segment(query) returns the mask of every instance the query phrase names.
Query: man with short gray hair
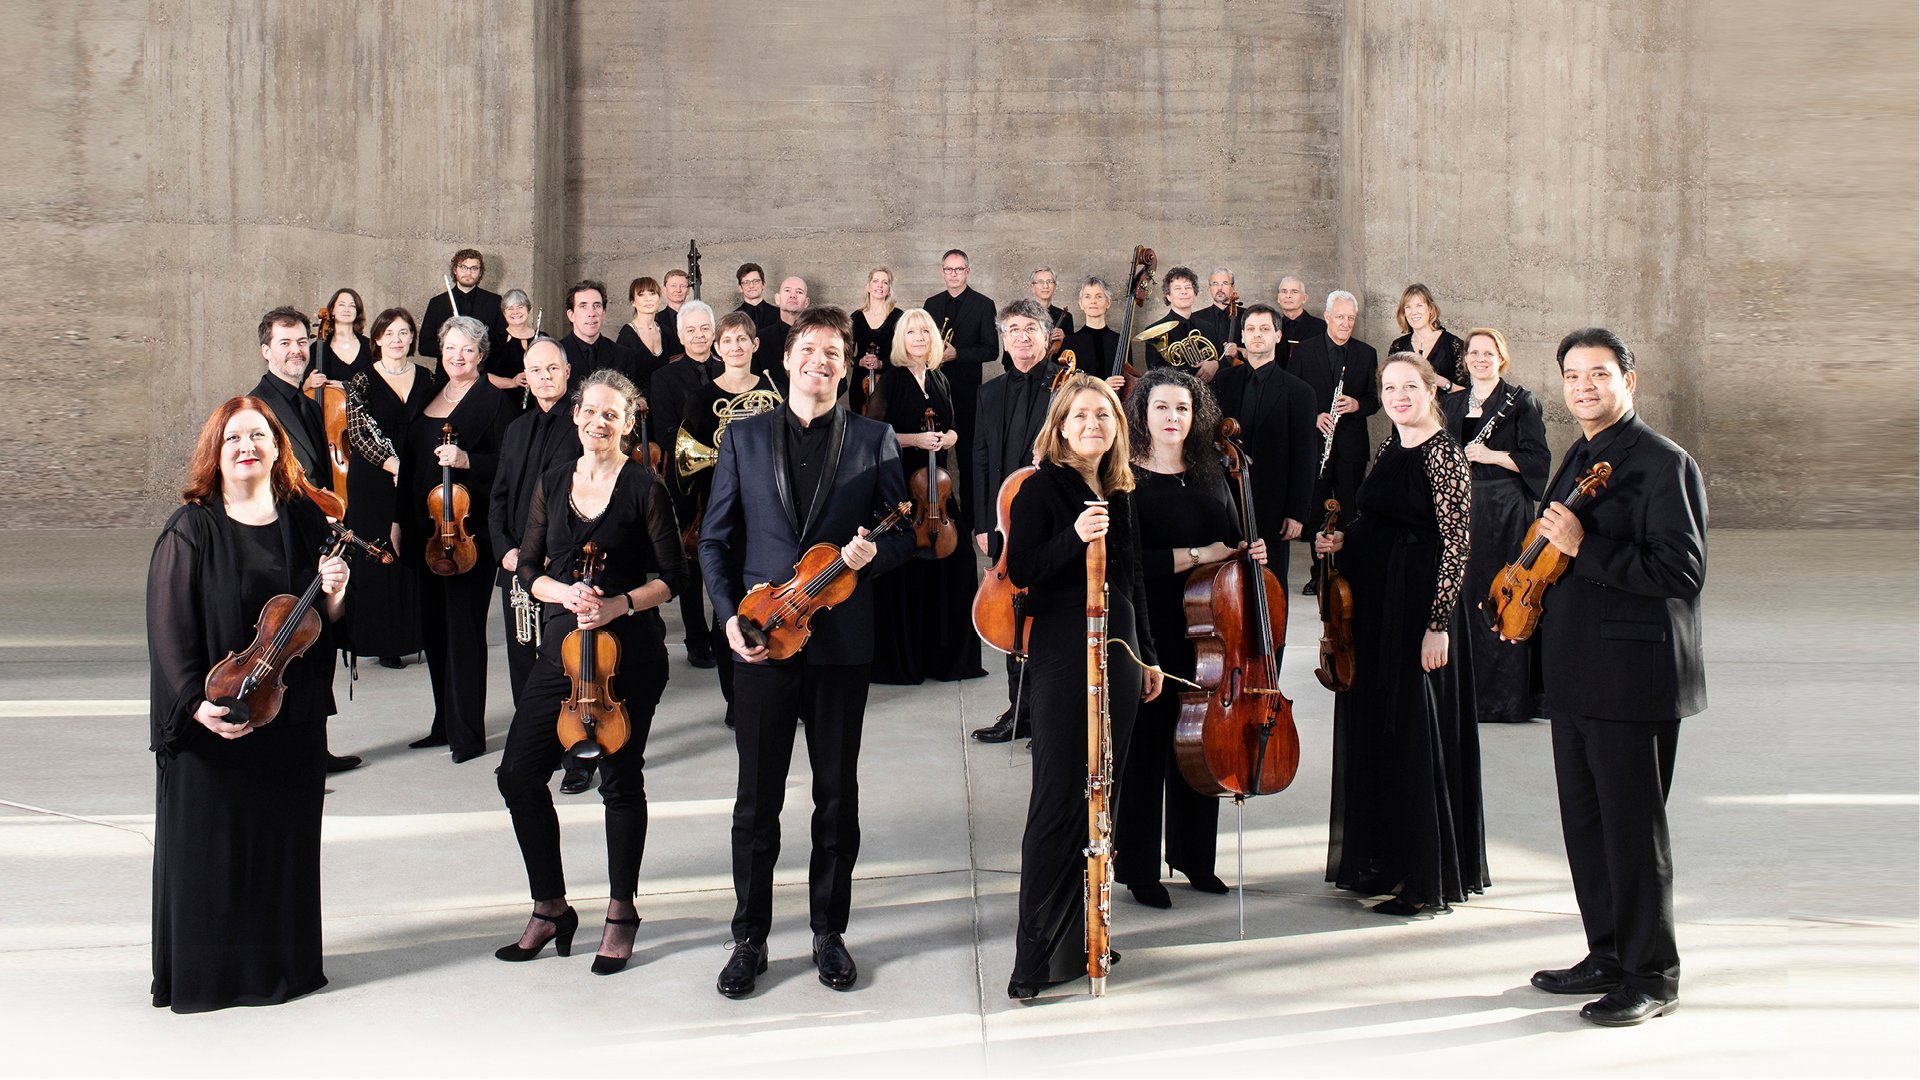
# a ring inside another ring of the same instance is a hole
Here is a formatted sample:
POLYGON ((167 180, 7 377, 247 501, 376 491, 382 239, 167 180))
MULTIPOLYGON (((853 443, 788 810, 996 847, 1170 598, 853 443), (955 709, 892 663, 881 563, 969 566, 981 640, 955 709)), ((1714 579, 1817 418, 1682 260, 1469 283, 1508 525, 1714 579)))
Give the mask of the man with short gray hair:
MULTIPOLYGON (((1334 290, 1325 303, 1327 331, 1299 345, 1286 361, 1286 370, 1307 383, 1315 395, 1316 426, 1322 438, 1332 438, 1331 456, 1320 472, 1311 506, 1321 508, 1329 497, 1339 500, 1345 520, 1353 514, 1356 494, 1367 469, 1371 449, 1366 418, 1381 409, 1376 382, 1377 353, 1373 346, 1352 336, 1357 322, 1358 300, 1350 291, 1334 290)), ((1315 586, 1310 576, 1304 591, 1311 596, 1315 586)), ((1304 531, 1310 539, 1313 527, 1304 531)))

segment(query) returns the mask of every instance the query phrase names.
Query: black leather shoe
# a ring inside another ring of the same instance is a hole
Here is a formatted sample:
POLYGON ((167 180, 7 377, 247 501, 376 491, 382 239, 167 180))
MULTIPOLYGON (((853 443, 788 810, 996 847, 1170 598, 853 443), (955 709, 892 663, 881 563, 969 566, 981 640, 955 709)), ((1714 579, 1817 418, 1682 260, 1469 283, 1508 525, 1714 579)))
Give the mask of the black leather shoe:
POLYGON ((1317 595, 1317 590, 1316 583, 1310 578, 1304 585, 1301 591, 1301 595, 1308 596, 1313 596, 1317 595))
POLYGON ((378 662, 380 667, 395 670, 404 670, 407 666, 407 662, 403 657, 395 656, 389 657, 381 657, 378 662))
POLYGON ((764 944, 738 940, 731 944, 731 956, 717 979, 716 988, 719 993, 730 998, 739 998, 751 993, 756 986, 756 975, 767 972, 768 966, 764 944))
POLYGON ((1678 998, 1662 999, 1622 986, 1583 1007, 1580 1013, 1582 1018, 1600 1026, 1621 1027, 1638 1025, 1653 1017, 1664 1015, 1677 1009, 1678 998))
POLYGON ((813 956, 818 972, 819 982, 835 991, 845 991, 852 988, 858 977, 857 968, 839 933, 814 934, 813 943, 813 956))
POLYGON ((359 767, 363 764, 363 759, 356 755, 335 755, 329 754, 326 771, 330 774, 339 773, 352 770, 359 767))
POLYGON ((1189 873, 1182 871, 1188 878, 1190 885, 1196 890, 1207 894, 1223 895, 1230 891, 1228 886, 1215 874, 1203 872, 1189 873))
POLYGON ((593 785, 594 767, 590 764, 583 764, 577 767, 570 763, 563 773, 563 777, 559 789, 562 794, 580 794, 589 790, 593 785))
POLYGON ((444 734, 430 732, 429 734, 408 744, 409 748, 419 749, 444 747, 448 745, 448 740, 444 734))
POLYGON ((1135 901, 1145 906, 1160 909, 1170 909, 1172 905, 1171 897, 1166 887, 1158 881, 1148 883, 1132 884, 1128 885, 1129 891, 1135 901))
POLYGON ((1619 988, 1621 984, 1620 974, 1605 969, 1590 957, 1567 969, 1549 969, 1536 972, 1531 979, 1532 986, 1550 993, 1574 995, 1603 994, 1619 988))
POLYGON ((711 645, 704 643, 687 643, 688 662, 694 667, 701 669, 713 669, 718 665, 711 645))
POLYGON ((1016 723, 1012 708, 1001 714, 992 725, 976 729, 971 734, 972 739, 985 743, 1003 743, 1018 738, 1030 738, 1030 723, 1022 722, 1016 723))
POLYGON ((483 744, 480 748, 467 750, 454 750, 449 753, 453 764, 460 764, 483 756, 486 752, 483 744))

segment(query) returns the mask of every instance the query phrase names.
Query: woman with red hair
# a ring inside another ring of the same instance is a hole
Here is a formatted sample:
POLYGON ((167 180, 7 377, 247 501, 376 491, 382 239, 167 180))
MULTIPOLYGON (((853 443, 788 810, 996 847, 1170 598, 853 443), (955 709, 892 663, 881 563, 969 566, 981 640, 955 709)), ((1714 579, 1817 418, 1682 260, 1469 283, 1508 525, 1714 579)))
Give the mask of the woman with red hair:
POLYGON ((342 614, 348 570, 343 559, 316 556, 329 531, 282 430, 262 400, 235 396, 216 409, 199 434, 182 500, 155 544, 146 587, 151 680, 151 748, 156 755, 158 788, 153 885, 153 1005, 184 1013, 282 1002, 324 986, 320 937, 320 827, 327 759, 323 721, 331 709, 334 648, 328 626, 342 614), (318 576, 322 629, 318 641, 286 667, 284 702, 270 724, 254 727, 242 701, 212 702, 203 695, 206 675, 219 660, 250 645, 259 612, 275 594, 301 594, 318 576))

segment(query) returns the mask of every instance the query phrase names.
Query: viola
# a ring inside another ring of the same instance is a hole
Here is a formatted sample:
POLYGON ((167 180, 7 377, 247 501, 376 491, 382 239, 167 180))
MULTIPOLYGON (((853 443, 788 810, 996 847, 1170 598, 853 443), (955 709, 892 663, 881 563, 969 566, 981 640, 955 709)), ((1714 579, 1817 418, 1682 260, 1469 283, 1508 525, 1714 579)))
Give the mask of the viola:
POLYGON ((1131 365, 1132 329, 1135 312, 1147 303, 1149 287, 1153 281, 1153 272, 1157 265, 1157 256, 1153 250, 1142 246, 1136 246, 1131 257, 1127 290, 1116 352, 1111 370, 1124 376, 1123 396, 1130 395, 1133 384, 1140 373, 1131 365))
MULTIPOLYGON (((812 618, 846 600, 857 586, 857 576, 841 557, 839 545, 824 542, 814 545, 802 554, 792 577, 777 586, 763 582, 749 590, 738 607, 742 636, 750 647, 765 647, 771 659, 786 659, 798 653, 810 637, 812 618)), ((907 523, 912 517, 912 505, 902 502, 866 534, 869 540, 877 539, 907 523)))
POLYGON ((1010 509, 1016 495, 1026 480, 1037 472, 1037 467, 1027 466, 1012 472, 1002 484, 996 500, 997 506, 996 530, 1002 540, 999 552, 983 575, 972 605, 972 621, 977 633, 984 643, 1000 652, 1018 656, 1025 656, 1030 619, 1022 609, 1027 590, 1013 586, 1007 572, 1007 553, 1010 546, 1010 509))
MULTIPOLYGON (((1491 617, 1494 630, 1505 640, 1516 642, 1527 640, 1534 632, 1543 611, 1542 604, 1544 592, 1562 576, 1572 559, 1540 535, 1537 519, 1528 529, 1519 558, 1504 567, 1494 579, 1487 598, 1481 606, 1491 617)), ((1576 509, 1597 495, 1611 479, 1612 465, 1602 461, 1593 464, 1563 504, 1569 510, 1576 509)))
MULTIPOLYGON (((913 506, 912 526, 917 549, 933 551, 936 558, 944 559, 955 551, 958 545, 957 527, 946 508, 952 496, 953 483, 951 475, 939 466, 939 450, 928 449, 926 466, 915 470, 909 479, 909 490, 913 506)), ((927 434, 940 432, 935 411, 929 407, 924 412, 924 430, 927 434)))
MULTIPOLYGON (((859 415, 876 419, 875 413, 881 410, 878 396, 878 371, 865 365, 865 359, 877 357, 877 347, 871 346, 862 359, 861 393, 862 401, 859 415)), ((856 316, 863 318, 857 311, 856 316)))
MULTIPOLYGON (((1243 543, 1235 556, 1213 567, 1197 568, 1190 576, 1183 602, 1196 657, 1196 680, 1203 689, 1183 692, 1175 733, 1175 754, 1183 776, 1194 790, 1204 795, 1241 797, 1274 794, 1290 785, 1298 771, 1300 748, 1290 700, 1279 690, 1279 649, 1284 643, 1288 606, 1286 592, 1275 575, 1253 558, 1249 544, 1243 543)), ((1240 428, 1232 418, 1222 419, 1215 444, 1238 488, 1243 536, 1259 537, 1253 497, 1250 457, 1233 441, 1240 428)))
MULTIPOLYGON (((321 615, 313 609, 321 593, 318 574, 299 598, 284 593, 268 599, 256 622, 256 636, 244 650, 227 656, 210 670, 204 682, 204 697, 217 703, 237 699, 246 706, 248 723, 253 727, 262 727, 277 717, 285 694, 284 677, 286 667, 310 648, 322 631, 321 615)), ((322 557, 339 556, 351 549, 387 565, 395 561, 391 552, 378 541, 367 541, 330 521, 328 540, 321 546, 322 557)))
MULTIPOLYGON (((315 499, 327 517, 337 520, 343 518, 347 499, 346 474, 348 466, 347 453, 347 394, 343 388, 327 384, 308 392, 322 416, 330 480, 326 489, 332 498, 315 499)), ((317 332, 307 369, 302 378, 303 387, 318 366, 320 350, 327 348, 334 330, 334 321, 330 308, 322 308, 316 315, 317 332)))
MULTIPOLYGON (((1241 316, 1242 300, 1236 288, 1232 288, 1224 309, 1227 317, 1226 346, 1235 346, 1237 337, 1236 326, 1241 316)), ((1234 355, 1228 359, 1229 366, 1238 366, 1244 362, 1239 349, 1235 348, 1234 355)), ((1222 354, 1226 351, 1223 345, 1222 354)))
MULTIPOLYGON (((1316 575, 1316 591, 1323 627, 1319 651, 1320 663, 1315 672, 1316 678, 1328 690, 1338 693, 1351 690, 1355 677, 1355 650, 1352 626, 1354 603, 1350 585, 1336 567, 1333 554, 1322 556, 1316 575)), ((1337 500, 1328 499, 1324 505, 1328 513, 1321 531, 1329 536, 1336 530, 1340 505, 1337 500)))
POLYGON ((661 476, 662 449, 650 438, 650 408, 644 398, 638 402, 637 411, 639 423, 636 441, 629 454, 631 460, 649 470, 657 477, 661 476))
POLYGON ((1057 362, 1060 366, 1049 382, 1049 393, 1056 392, 1070 379, 1077 373, 1077 357, 1074 350, 1066 349, 1060 353, 1057 362))
MULTIPOLYGON (((611 682, 618 669, 620 647, 617 638, 604 628, 588 629, 577 628, 566 635, 561 648, 562 665, 569 679, 569 691, 556 716, 556 732, 569 760, 585 764, 619 751, 630 739, 630 722, 623 703, 612 694, 611 682)), ((584 544, 573 571, 576 580, 593 587, 605 568, 605 552, 592 540, 584 544)))
MULTIPOLYGON (((434 535, 426 544, 427 568, 438 576, 452 576, 470 571, 477 561, 477 550, 468 522, 470 498, 467 488, 452 481, 452 466, 443 466, 441 483, 429 491, 427 499, 428 512, 434 526, 434 535)), ((448 422, 442 426, 442 446, 456 446, 453 426, 448 422)))

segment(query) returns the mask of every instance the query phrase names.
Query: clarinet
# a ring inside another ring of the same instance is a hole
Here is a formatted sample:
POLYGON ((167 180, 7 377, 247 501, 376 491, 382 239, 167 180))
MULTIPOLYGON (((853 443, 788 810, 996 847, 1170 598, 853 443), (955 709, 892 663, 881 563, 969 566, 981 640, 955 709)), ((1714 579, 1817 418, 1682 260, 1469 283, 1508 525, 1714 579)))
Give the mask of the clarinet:
POLYGON ((1490 435, 1496 426, 1515 402, 1519 391, 1515 388, 1510 390, 1499 409, 1492 414, 1468 443, 1469 446, 1482 444, 1490 435))
MULTIPOLYGON (((1333 429, 1329 431, 1325 437, 1322 454, 1316 476, 1324 475, 1330 458, 1339 419, 1336 414, 1333 429)), ((1344 385, 1344 374, 1337 380, 1333 393, 1333 400, 1337 401, 1338 397, 1342 396, 1344 385)), ((1332 407, 1330 402, 1329 412, 1331 415, 1332 407)))
POLYGON ((1104 996, 1106 979, 1111 966, 1112 834, 1111 798, 1114 785, 1107 674, 1108 609, 1106 575, 1107 551, 1104 537, 1089 542, 1086 557, 1087 674, 1088 692, 1087 720, 1088 774, 1087 780, 1088 844, 1084 852, 1087 860, 1084 892, 1087 969, 1092 997, 1104 996))

